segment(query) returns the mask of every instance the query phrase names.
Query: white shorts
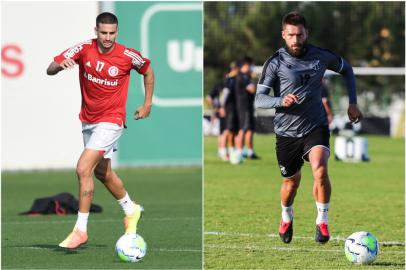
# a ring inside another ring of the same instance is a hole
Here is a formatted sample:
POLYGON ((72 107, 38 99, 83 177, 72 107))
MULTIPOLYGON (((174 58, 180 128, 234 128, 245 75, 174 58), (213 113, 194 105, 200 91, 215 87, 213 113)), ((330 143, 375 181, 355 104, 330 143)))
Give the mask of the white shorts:
POLYGON ((92 149, 101 151, 105 152, 101 154, 103 154, 104 158, 108 158, 111 159, 113 154, 117 149, 118 140, 122 134, 123 130, 123 126, 113 123, 102 122, 94 124, 82 123, 82 129, 84 144, 85 149, 92 149))

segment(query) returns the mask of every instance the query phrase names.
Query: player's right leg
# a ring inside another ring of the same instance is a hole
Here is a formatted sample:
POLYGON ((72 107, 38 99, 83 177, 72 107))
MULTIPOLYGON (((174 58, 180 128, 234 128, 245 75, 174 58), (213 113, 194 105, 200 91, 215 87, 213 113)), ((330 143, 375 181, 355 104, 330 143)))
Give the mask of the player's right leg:
POLYGON ((79 208, 78 217, 75 226, 73 230, 68 236, 65 240, 60 243, 59 246, 65 248, 74 249, 87 242, 88 237, 87 234, 87 220, 89 215, 90 207, 92 202, 94 189, 94 184, 92 174, 98 162, 101 160, 102 156, 98 150, 89 149, 85 149, 82 154, 78 162, 76 171, 79 181, 79 208))
POLYGON ((238 126, 238 132, 235 139, 235 148, 236 148, 235 152, 238 158, 238 159, 242 160, 243 156, 244 139, 246 130, 244 123, 245 121, 245 111, 240 109, 239 110, 239 105, 237 105, 235 114, 236 116, 236 122, 238 126))
POLYGON ((219 116, 220 128, 220 133, 218 137, 218 155, 223 161, 227 161, 229 160, 229 156, 227 152, 227 140, 229 131, 226 126, 226 122, 224 117, 219 116))
POLYGON ((282 218, 280 224, 279 230, 279 234, 281 239, 284 243, 290 243, 292 239, 293 235, 293 205, 296 194, 300 184, 301 176, 301 172, 299 171, 293 176, 288 178, 284 178, 283 181, 280 192, 282 213, 281 214, 282 218))
POLYGON ((227 151, 227 139, 229 135, 229 130, 227 129, 223 129, 219 136, 219 145, 218 156, 224 161, 228 161, 229 159, 229 157, 227 151))
POLYGON ((279 233, 281 240, 285 243, 290 243, 293 236, 293 204, 295 196, 301 180, 301 174, 300 170, 303 164, 303 161, 301 157, 302 149, 302 139, 284 137, 276 135, 276 153, 280 170, 283 180, 280 193, 281 199, 282 217, 279 228, 279 233))
POLYGON ((103 158, 96 167, 95 172, 96 178, 100 180, 114 197, 118 202, 122 208, 125 214, 124 222, 125 232, 129 234, 130 233, 136 233, 137 229, 137 225, 139 221, 142 216, 144 210, 142 206, 137 204, 131 200, 127 192, 124 187, 123 181, 119 177, 111 168, 111 158, 103 158))

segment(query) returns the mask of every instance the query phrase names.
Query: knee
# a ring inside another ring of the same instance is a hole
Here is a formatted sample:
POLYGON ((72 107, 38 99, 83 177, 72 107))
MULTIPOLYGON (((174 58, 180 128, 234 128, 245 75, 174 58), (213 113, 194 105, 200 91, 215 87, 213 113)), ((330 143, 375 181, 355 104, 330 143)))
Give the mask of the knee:
POLYGON ((79 178, 79 179, 81 182, 85 179, 89 177, 92 177, 92 169, 87 166, 80 164, 79 163, 76 169, 76 173, 79 178))
POLYGON ((298 181, 286 180, 284 182, 284 188, 287 192, 292 193, 297 191, 295 190, 297 190, 299 186, 299 182, 298 181))
POLYGON ((327 180, 328 182, 328 177, 327 166, 320 166, 314 169, 313 168, 313 173, 314 179, 316 182, 325 183, 327 180))

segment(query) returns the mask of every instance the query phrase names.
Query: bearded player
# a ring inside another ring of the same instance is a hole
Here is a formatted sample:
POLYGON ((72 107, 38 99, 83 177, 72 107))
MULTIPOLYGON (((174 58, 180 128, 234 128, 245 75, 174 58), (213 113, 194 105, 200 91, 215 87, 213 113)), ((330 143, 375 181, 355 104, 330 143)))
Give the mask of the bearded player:
POLYGON ((143 212, 142 206, 133 202, 125 189, 122 181, 111 167, 111 157, 125 126, 126 118, 126 104, 131 70, 133 69, 144 77, 145 98, 144 104, 137 109, 134 115, 135 119, 143 119, 149 116, 151 110, 154 81, 154 73, 150 65, 150 60, 144 57, 137 51, 115 42, 118 32, 118 20, 114 14, 106 12, 97 16, 96 21, 95 33, 97 38, 80 43, 56 56, 47 69, 47 75, 54 75, 63 70, 68 70, 79 64, 79 77, 82 99, 81 110, 79 116, 82 123, 82 129, 84 144, 84 149, 78 161, 76 171, 79 181, 79 208, 77 220, 72 232, 58 246, 65 248, 74 249, 87 242, 88 238, 87 231, 87 223, 94 190, 93 174, 100 180, 119 203, 125 213, 124 224, 126 234, 136 233, 138 222, 143 212))
POLYGON ((327 69, 340 73, 346 82, 349 99, 348 116, 350 121, 356 123, 362 119, 362 114, 357 106, 355 79, 352 68, 343 58, 328 50, 317 47, 307 43, 308 31, 305 18, 297 12, 290 12, 282 19, 282 37, 287 45, 280 49, 269 59, 264 64, 262 74, 258 84, 255 104, 257 108, 276 109, 274 121, 276 137, 276 153, 283 180, 281 191, 282 218, 279 229, 280 238, 284 243, 288 243, 292 240, 293 230, 293 203, 301 178, 301 168, 305 160, 310 162, 313 175, 313 195, 316 202, 317 212, 315 241, 319 243, 326 243, 330 238, 328 227, 328 212, 330 204, 331 186, 328 174, 328 160, 330 153, 328 120, 326 112, 323 106, 321 92, 323 75, 327 69), (271 88, 275 96, 269 95, 271 88))

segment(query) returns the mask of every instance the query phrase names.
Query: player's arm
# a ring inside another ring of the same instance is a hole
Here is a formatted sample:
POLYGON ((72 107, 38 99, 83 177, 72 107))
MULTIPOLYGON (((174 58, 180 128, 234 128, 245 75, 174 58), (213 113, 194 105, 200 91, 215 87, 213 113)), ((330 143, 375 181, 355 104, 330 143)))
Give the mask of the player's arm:
POLYGON ((54 61, 50 63, 49 67, 47 69, 47 75, 55 75, 61 71, 64 70, 73 68, 76 63, 75 62, 73 59, 68 58, 68 59, 63 60, 59 65, 58 63, 54 61))
POLYGON ((256 90, 256 85, 252 83, 251 83, 246 87, 246 91, 247 91, 252 94, 255 94, 256 90))
POLYGON ((143 106, 139 107, 136 112, 134 116, 136 120, 139 119, 143 119, 148 117, 150 113, 152 105, 152 100, 154 88, 154 72, 150 65, 144 74, 142 74, 144 77, 144 83, 145 95, 144 102, 143 106))
POLYGON ((357 105, 356 86, 355 80, 355 76, 353 72, 353 70, 350 64, 342 58, 341 59, 341 67, 339 71, 338 71, 344 78, 346 82, 348 97, 349 95, 349 106, 347 112, 349 119, 352 123, 358 123, 363 117, 363 116, 357 105))
POLYGON ((273 108, 288 107, 292 106, 294 103, 298 103, 298 96, 291 94, 289 94, 283 97, 276 97, 278 96, 273 97, 269 95, 270 92, 273 87, 277 77, 276 73, 277 69, 277 65, 271 61, 276 58, 272 58, 265 62, 261 76, 257 86, 255 98, 255 108, 271 109, 273 108))
POLYGON ((226 115, 226 104, 228 104, 230 99, 231 99, 231 89, 230 89, 232 86, 230 81, 227 81, 225 87, 221 90, 221 94, 219 94, 219 104, 220 106, 218 110, 219 110, 219 114, 221 117, 225 117, 226 115))
POLYGON ((333 119, 333 116, 331 104, 328 92, 326 85, 325 86, 323 82, 322 83, 321 93, 323 106, 327 114, 328 123, 331 124, 333 119))
POLYGON ((327 97, 322 97, 322 102, 324 107, 327 114, 327 116, 329 124, 331 124, 333 117, 331 106, 330 102, 327 97))
POLYGON ((47 69, 47 74, 50 75, 55 75, 61 71, 63 70, 72 69, 80 58, 84 51, 91 47, 92 41, 93 40, 87 40, 67 49, 57 56, 54 57, 54 61, 50 63, 49 67, 47 69))
POLYGON ((206 98, 207 104, 211 107, 213 108, 213 100, 211 96, 209 95, 207 95, 206 98))

